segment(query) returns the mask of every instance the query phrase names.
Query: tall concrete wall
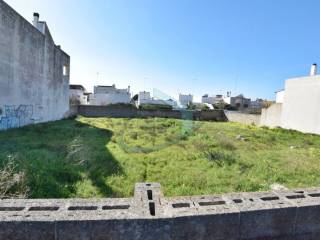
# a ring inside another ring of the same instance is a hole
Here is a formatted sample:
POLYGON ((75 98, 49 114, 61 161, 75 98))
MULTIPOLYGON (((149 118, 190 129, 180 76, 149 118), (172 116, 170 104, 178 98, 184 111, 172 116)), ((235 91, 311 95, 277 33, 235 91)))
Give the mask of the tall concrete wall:
POLYGON ((281 117, 281 124, 283 128, 294 129, 303 132, 320 134, 320 113, 319 109, 320 103, 320 75, 312 76, 290 79, 286 81, 284 98, 281 117))
POLYGON ((17 13, 2 0, 0 0, 0 130, 5 129, 23 126, 29 124, 61 119, 67 114, 69 107, 69 72, 63 76, 63 66, 70 67, 70 57, 55 45, 48 28, 44 22, 44 33, 41 32, 17 13))
POLYGON ((160 184, 154 183, 138 183, 135 188, 134 198, 120 199, 44 199, 40 200, 6 199, 0 200, 0 239, 20 240, 38 240, 42 239, 55 240, 79 239, 84 240, 210 240, 250 240, 266 239, 287 240, 291 239, 298 240, 318 240, 320 235, 320 188, 267 192, 245 193, 232 193, 224 195, 194 196, 165 198, 162 193, 160 184))
POLYGON ((260 125, 264 126, 273 127, 281 127, 281 119, 282 109, 282 105, 281 103, 277 103, 272 105, 268 108, 262 109, 261 120, 261 121, 260 125))

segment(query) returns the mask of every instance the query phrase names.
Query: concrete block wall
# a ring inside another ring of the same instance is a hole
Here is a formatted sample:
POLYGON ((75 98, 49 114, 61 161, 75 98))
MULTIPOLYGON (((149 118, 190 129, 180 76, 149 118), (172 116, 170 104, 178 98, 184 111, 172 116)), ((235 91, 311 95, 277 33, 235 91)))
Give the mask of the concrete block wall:
POLYGON ((222 110, 202 111, 173 110, 142 110, 129 107, 107 106, 80 105, 78 108, 78 114, 88 117, 110 117, 133 118, 138 118, 157 117, 164 118, 187 119, 193 120, 214 121, 227 121, 227 118, 222 110))
POLYGON ((192 240, 253 239, 315 239, 319 239, 320 233, 320 188, 250 193, 232 193, 221 195, 175 197, 166 198, 162 193, 160 183, 139 183, 135 185, 134 197, 119 199, 16 199, 6 199, 0 200, 0 239, 10 239, 14 240, 29 239, 64 240, 68 239, 129 240, 137 239, 156 240, 183 240, 188 239, 192 240))

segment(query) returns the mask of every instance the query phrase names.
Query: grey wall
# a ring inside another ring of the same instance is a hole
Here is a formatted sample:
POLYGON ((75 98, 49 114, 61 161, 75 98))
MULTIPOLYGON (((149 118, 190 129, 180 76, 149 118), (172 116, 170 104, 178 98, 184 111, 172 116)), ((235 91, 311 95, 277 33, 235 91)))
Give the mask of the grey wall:
POLYGON ((69 109, 69 74, 63 77, 63 65, 70 66, 70 57, 55 45, 47 26, 45 24, 45 35, 23 18, 4 2, 0 0, 0 130, 21 126, 34 123, 56 120, 63 118, 69 109))
POLYGON ((108 106, 79 105, 78 110, 78 114, 88 117, 115 117, 130 118, 139 117, 143 118, 148 117, 172 118, 181 119, 199 120, 208 121, 227 121, 226 116, 222 110, 202 111, 170 110, 142 110, 128 107, 108 106))
POLYGON ((235 111, 225 111, 225 114, 228 120, 228 121, 232 122, 236 122, 249 125, 253 124, 258 126, 259 124, 260 126, 260 121, 261 115, 259 114, 253 114, 243 113, 235 111))
POLYGON ((282 104, 283 103, 277 103, 272 105, 268 108, 262 109, 261 120, 261 121, 260 125, 264 126, 273 127, 280 127, 281 125, 282 104))
POLYGON ((40 200, 34 199, 25 200, 21 199, 6 199, 0 200, 0 239, 20 240, 37 239, 56 240, 78 239, 85 240, 194 240, 271 239, 318 240, 320 232, 320 188, 266 192, 246 193, 232 193, 221 195, 175 197, 164 198, 160 184, 154 183, 139 183, 135 185, 134 198, 114 199, 44 199, 40 200))

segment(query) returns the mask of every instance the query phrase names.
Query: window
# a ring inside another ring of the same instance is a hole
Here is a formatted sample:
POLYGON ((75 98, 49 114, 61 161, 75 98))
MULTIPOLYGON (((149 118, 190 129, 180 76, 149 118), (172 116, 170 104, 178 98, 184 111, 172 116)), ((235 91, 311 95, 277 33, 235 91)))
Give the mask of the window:
POLYGON ((68 76, 69 74, 69 69, 68 65, 63 65, 63 76, 68 76))

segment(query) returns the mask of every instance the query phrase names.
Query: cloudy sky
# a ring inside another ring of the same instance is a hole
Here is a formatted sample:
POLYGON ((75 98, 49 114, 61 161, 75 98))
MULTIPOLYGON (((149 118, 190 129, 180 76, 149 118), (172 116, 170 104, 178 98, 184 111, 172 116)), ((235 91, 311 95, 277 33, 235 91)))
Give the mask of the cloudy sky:
POLYGON ((309 74, 311 63, 320 62, 320 35, 318 27, 320 20, 320 1, 315 0, 172 0, 24 0, 4 0, 28 20, 32 21, 33 12, 40 12, 40 20, 46 21, 56 42, 71 56, 71 82, 83 84, 90 92, 95 84, 115 85, 123 89, 130 85, 133 91, 159 89, 174 97, 180 93, 193 93, 198 100, 204 93, 215 94, 232 91, 233 95, 242 93, 251 98, 259 97, 273 99, 275 91, 283 88, 285 78, 309 74))

